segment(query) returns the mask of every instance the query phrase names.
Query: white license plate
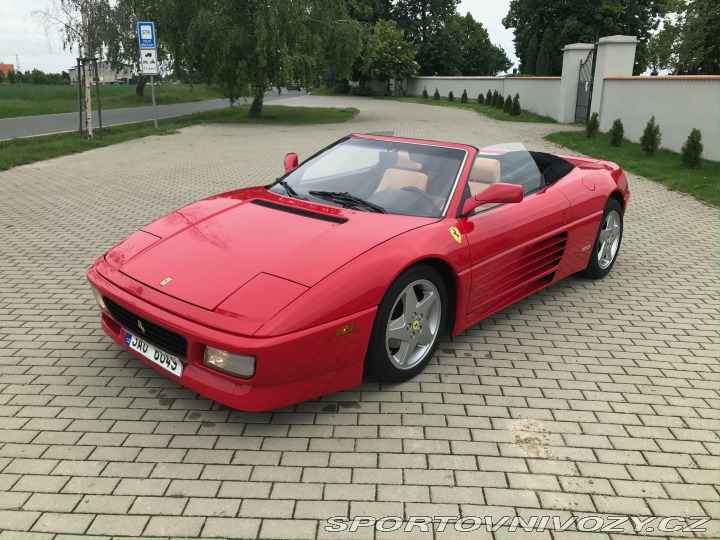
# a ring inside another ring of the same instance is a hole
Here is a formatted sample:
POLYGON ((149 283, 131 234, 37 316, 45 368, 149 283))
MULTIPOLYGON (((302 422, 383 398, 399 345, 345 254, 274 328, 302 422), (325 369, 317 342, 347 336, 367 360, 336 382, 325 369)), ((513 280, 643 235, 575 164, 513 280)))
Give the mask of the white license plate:
POLYGON ((126 331, 125 340, 125 345, 131 349, 137 352, 160 367, 178 377, 181 377, 183 369, 183 364, 178 358, 162 351, 147 343, 140 338, 126 331))

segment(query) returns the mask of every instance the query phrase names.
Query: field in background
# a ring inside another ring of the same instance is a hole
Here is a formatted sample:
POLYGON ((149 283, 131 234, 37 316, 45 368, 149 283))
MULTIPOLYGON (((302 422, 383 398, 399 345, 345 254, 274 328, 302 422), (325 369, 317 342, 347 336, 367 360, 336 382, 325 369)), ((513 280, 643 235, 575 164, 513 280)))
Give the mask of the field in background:
MULTIPOLYGON (((35 115, 78 112, 78 89, 76 85, 55 85, 9 84, 0 84, 0 118, 9 118, 35 115)), ((200 101, 223 97, 221 89, 201 84, 159 84, 155 86, 156 102, 159 105, 200 101)), ((152 105, 151 88, 148 84, 145 88, 144 97, 140 98, 135 93, 135 85, 102 85, 100 91, 102 109, 111 109, 152 105)), ((93 111, 97 105, 94 84, 92 88, 93 111)))

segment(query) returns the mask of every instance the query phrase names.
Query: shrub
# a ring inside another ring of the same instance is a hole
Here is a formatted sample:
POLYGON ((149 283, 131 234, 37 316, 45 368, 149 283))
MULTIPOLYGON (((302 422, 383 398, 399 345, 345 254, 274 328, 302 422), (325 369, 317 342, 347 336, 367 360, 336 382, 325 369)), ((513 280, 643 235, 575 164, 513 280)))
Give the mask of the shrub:
POLYGON ((503 107, 503 111, 509 114, 511 113, 512 107, 512 99, 510 95, 508 95, 505 99, 503 107))
POLYGON ((643 153, 647 155, 653 155, 658 148, 661 141, 661 134, 660 127, 656 124, 654 115, 648 122, 640 139, 641 148, 643 153))
POLYGON ((500 109, 503 109, 504 107, 504 103, 505 101, 503 96, 501 95, 503 94, 498 93, 498 95, 496 103, 496 107, 500 109))
POLYGON ((481 92, 478 96, 477 103, 481 105, 484 104, 485 100, 485 97, 481 92))
POLYGON ((516 93, 516 94, 512 102, 512 105, 510 114, 513 116, 518 116, 521 114, 521 110, 519 93, 516 93))
POLYGON ((493 106, 497 107, 498 106, 498 102, 501 102, 502 98, 501 94, 496 90, 493 93, 493 106))
POLYGON ((438 90, 436 87, 433 97, 434 100, 438 100, 440 99, 440 95, 438 90))
POLYGON ((694 128, 689 135, 681 150, 682 164, 690 168, 698 168, 701 163, 701 157, 703 152, 704 146, 702 142, 702 136, 700 130, 694 128))
POLYGON ((593 138, 597 132, 599 128, 599 116, 597 112, 593 112, 586 124, 586 130, 585 128, 587 138, 593 138))
POLYGON ((454 94, 452 90, 451 90, 448 95, 448 101, 453 102, 454 100, 454 94))
POLYGON ((465 90, 464 90, 461 97, 460 102, 463 103, 467 103, 468 101, 467 91, 465 90))
POLYGON ((609 132, 610 140, 610 145, 613 147, 619 147, 623 141, 624 135, 624 127, 622 122, 620 119, 616 119, 613 123, 611 128, 609 132))
POLYGON ((359 86, 353 86, 350 90, 350 94, 356 96, 374 96, 374 92, 370 87, 366 86, 365 87, 359 86))
POLYGON ((485 97, 485 102, 487 105, 491 105, 492 103, 492 99, 493 95, 490 89, 489 89, 485 97))
POLYGON ((424 88, 422 94, 422 98, 424 99, 428 99, 428 93, 426 88, 424 88))

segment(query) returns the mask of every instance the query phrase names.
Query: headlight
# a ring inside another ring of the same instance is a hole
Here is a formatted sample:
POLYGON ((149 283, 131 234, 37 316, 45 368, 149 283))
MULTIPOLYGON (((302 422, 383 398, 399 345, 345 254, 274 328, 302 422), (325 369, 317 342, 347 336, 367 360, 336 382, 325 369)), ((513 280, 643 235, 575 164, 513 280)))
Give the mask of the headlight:
POLYGON ((104 311, 108 311, 105 303, 101 293, 94 287, 91 286, 92 291, 96 302, 99 308, 104 311))
POLYGON ((245 378, 251 378, 255 372, 256 359, 254 356, 235 354, 208 346, 205 351, 204 358, 204 364, 229 374, 245 378))

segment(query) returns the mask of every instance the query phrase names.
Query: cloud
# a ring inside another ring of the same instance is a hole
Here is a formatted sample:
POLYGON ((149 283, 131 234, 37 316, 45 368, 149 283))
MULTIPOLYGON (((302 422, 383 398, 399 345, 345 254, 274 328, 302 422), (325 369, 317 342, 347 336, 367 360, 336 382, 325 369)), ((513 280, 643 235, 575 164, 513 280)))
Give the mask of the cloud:
POLYGON ((19 58, 20 67, 23 71, 35 68, 48 72, 59 72, 67 69, 75 63, 75 54, 63 49, 58 32, 51 30, 50 35, 46 35, 42 24, 32 13, 52 5, 53 0, 3 0, 0 4, 0 62, 15 64, 15 55, 19 58))

